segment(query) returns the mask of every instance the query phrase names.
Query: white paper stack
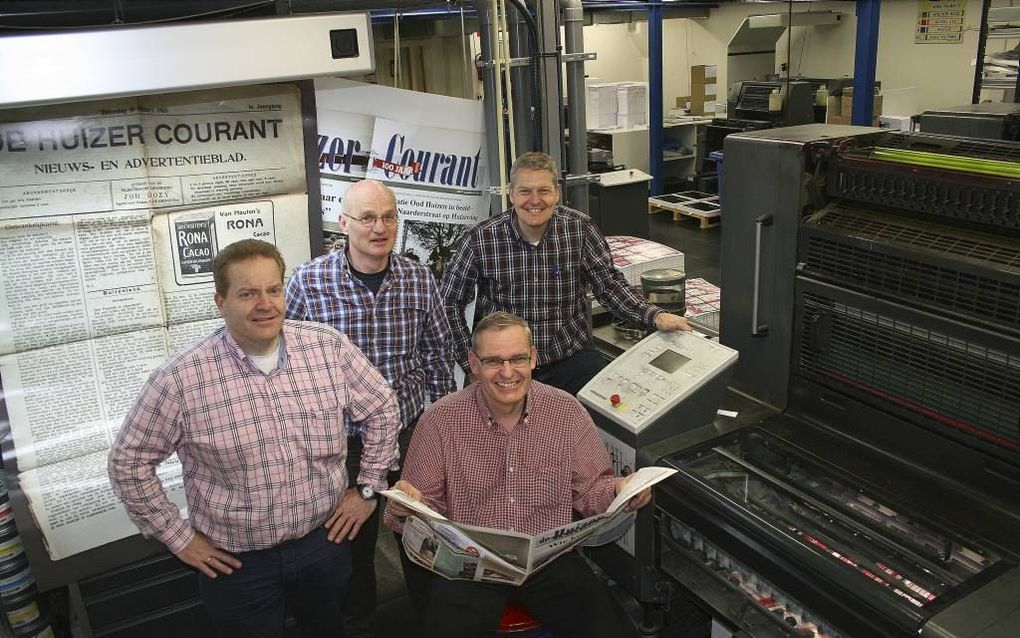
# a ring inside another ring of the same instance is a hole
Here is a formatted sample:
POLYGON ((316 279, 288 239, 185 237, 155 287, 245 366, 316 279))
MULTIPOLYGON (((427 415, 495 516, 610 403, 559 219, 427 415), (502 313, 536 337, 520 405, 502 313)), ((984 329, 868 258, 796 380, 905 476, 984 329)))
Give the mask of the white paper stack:
POLYGON ((607 236, 606 238, 615 265, 624 275, 630 285, 640 286, 640 275, 648 270, 662 268, 673 268, 684 271, 684 254, 673 248, 645 239, 629 236, 607 236))
POLYGON ((591 83, 586 86, 586 120, 588 129, 611 129, 617 127, 617 83, 591 83))
POLYGON ((647 84, 643 82, 623 82, 618 84, 617 93, 617 125, 621 128, 630 128, 647 125, 647 111, 646 106, 647 84))

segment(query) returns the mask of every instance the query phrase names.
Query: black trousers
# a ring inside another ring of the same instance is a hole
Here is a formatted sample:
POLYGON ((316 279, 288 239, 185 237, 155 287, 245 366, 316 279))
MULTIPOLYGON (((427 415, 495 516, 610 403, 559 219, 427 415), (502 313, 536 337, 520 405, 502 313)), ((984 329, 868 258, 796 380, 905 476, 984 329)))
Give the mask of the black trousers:
POLYGON ((588 343, 582 349, 563 359, 540 366, 534 370, 532 377, 541 382, 556 387, 576 396, 580 389, 592 379, 605 365, 601 355, 592 343, 588 343))
POLYGON ((350 573, 350 543, 336 544, 327 540, 327 531, 320 526, 304 537, 267 549, 237 553, 244 566, 229 575, 221 574, 214 579, 199 574, 200 593, 221 638, 285 638, 285 605, 290 605, 298 624, 302 638, 325 636, 340 638, 345 637, 345 624, 341 609, 346 595, 350 573))
POLYGON ((424 620, 428 605, 430 587, 434 573, 412 561, 407 554, 402 545, 402 535, 395 533, 402 570, 408 595, 412 603, 413 608, 419 621, 424 620))
MULTIPOLYGON (((372 635, 372 620, 377 604, 377 588, 375 564, 376 547, 385 499, 377 496, 379 502, 371 517, 365 522, 358 534, 351 543, 351 576, 345 608, 349 635, 353 638, 372 635)), ((350 486, 356 486, 363 446, 360 437, 348 437, 348 451, 346 462, 350 486)), ((414 422, 408 427, 403 429, 398 437, 399 455, 402 463, 414 426, 414 422)), ((399 472, 391 472, 387 480, 391 486, 399 479, 399 472)))
POLYGON ((516 599, 537 620, 557 638, 620 638, 630 635, 604 584, 599 581, 579 553, 571 551, 558 558, 530 578, 521 586, 515 586, 446 579, 436 576, 432 580, 424 634, 430 638, 473 638, 494 636, 507 599, 516 599))

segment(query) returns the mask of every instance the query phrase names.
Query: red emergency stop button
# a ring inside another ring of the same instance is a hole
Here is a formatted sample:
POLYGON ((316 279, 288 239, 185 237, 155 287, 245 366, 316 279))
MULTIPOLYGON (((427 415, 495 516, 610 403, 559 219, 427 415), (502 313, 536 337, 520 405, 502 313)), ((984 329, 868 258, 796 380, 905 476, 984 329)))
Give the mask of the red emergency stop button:
POLYGON ((619 394, 614 394, 609 397, 610 402, 614 407, 619 405, 621 402, 621 398, 619 394))

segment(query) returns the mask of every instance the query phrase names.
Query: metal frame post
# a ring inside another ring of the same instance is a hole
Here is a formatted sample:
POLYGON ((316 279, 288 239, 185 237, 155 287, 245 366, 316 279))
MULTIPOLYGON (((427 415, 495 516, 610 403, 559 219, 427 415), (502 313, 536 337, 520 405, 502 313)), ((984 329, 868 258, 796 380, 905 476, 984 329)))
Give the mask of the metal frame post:
POLYGON ((876 74, 880 5, 879 0, 857 0, 857 23, 854 76, 851 124, 855 125, 872 126, 874 103, 874 90, 876 74))
POLYGON ((658 0, 650 0, 647 4, 648 36, 648 72, 649 86, 648 90, 649 102, 648 124, 649 146, 649 166, 652 174, 651 195, 660 195, 663 191, 663 160, 662 156, 663 138, 663 84, 662 39, 663 30, 662 13, 662 3, 658 0))
POLYGON ((535 7, 536 20, 538 27, 541 51, 535 53, 542 56, 540 62, 542 73, 541 94, 533 99, 542 101, 542 138, 544 149, 556 162, 558 166, 563 167, 564 128, 562 122, 562 104, 560 79, 559 4, 558 0, 532 0, 535 7))

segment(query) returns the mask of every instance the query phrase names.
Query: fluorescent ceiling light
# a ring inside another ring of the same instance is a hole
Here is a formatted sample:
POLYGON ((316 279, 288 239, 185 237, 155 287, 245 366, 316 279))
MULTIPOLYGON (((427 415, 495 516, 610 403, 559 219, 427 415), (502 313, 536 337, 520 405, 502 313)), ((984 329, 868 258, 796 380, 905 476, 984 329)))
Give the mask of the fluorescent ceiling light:
POLYGON ((374 57, 369 13, 355 12, 230 21, 67 31, 0 37, 0 107, 12 107, 269 82, 374 72, 374 57))

